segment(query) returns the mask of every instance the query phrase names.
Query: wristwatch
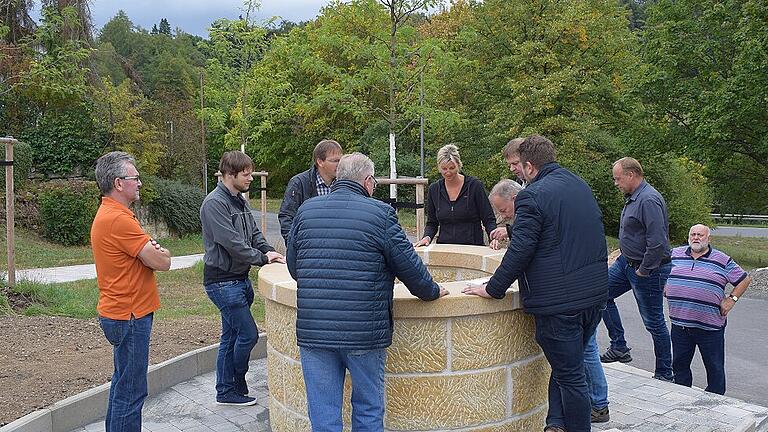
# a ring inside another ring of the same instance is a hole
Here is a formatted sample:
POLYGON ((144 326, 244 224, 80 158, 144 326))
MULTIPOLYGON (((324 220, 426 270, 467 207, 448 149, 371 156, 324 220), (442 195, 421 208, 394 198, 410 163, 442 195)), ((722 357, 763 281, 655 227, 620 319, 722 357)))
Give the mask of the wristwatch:
POLYGON ((739 299, 739 297, 732 294, 727 297, 731 298, 734 302, 737 302, 739 299))

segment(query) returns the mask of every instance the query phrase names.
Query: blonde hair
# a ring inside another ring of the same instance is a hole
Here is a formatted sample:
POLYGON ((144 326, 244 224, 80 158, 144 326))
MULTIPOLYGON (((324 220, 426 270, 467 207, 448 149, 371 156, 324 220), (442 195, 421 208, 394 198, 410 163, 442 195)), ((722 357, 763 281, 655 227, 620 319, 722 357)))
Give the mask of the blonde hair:
POLYGON ((439 149, 437 156, 437 164, 440 165, 444 163, 450 162, 454 162, 460 170, 463 165, 460 156, 459 151, 457 146, 452 144, 448 144, 439 149))

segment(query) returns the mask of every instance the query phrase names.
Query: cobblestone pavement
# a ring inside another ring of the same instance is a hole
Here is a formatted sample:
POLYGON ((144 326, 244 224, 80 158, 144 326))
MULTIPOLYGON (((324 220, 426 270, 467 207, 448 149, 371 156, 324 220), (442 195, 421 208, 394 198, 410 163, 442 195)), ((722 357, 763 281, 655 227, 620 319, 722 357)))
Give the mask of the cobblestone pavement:
MULTIPOLYGON (((593 425, 593 431, 612 432, 622 431, 649 432, 669 431, 682 432, 730 432, 746 420, 756 420, 758 427, 768 416, 768 408, 751 404, 732 398, 706 393, 696 388, 688 388, 652 379, 649 372, 625 365, 615 363, 604 366, 608 378, 611 422, 593 425)), ((211 372, 175 386, 155 397, 149 398, 145 404, 143 418, 143 432, 271 432, 268 411, 268 391, 266 381, 266 359, 252 361, 248 379, 250 395, 257 398, 258 404, 250 407, 229 407, 216 405, 214 399, 215 374, 211 372)), ((72 432, 104 432, 104 424, 102 420, 72 432)))

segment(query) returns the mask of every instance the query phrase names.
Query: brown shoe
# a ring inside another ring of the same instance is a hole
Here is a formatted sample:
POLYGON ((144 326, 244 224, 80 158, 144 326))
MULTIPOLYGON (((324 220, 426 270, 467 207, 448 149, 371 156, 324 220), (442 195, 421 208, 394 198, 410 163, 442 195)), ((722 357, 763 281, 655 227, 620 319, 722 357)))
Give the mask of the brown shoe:
POLYGON ((591 408, 591 423, 602 423, 610 421, 609 410, 607 406, 601 409, 591 408))
POLYGON ((545 427, 544 432, 566 432, 566 430, 558 426, 553 425, 549 425, 545 427))

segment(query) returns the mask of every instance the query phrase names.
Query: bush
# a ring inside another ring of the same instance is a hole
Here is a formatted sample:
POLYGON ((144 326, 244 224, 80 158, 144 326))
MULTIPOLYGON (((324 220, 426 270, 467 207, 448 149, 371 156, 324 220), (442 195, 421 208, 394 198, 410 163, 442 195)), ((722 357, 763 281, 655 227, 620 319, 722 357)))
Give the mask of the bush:
POLYGON ((677 245, 686 244, 690 227, 695 224, 711 225, 712 192, 703 173, 703 167, 689 159, 682 157, 676 158, 665 155, 655 160, 650 160, 643 165, 647 181, 661 193, 667 204, 669 216, 669 236, 673 247, 677 245))
POLYGON ((149 177, 147 183, 151 185, 155 196, 147 203, 149 208, 150 216, 163 220, 174 234, 181 236, 201 232, 202 228, 199 216, 199 210, 205 195, 201 189, 175 181, 153 177, 149 177))
MULTIPOLYGON (((31 172, 33 159, 31 146, 27 143, 23 142, 18 142, 13 148, 14 156, 13 154, 14 164, 13 169, 14 189, 19 189, 24 186, 31 172)), ((5 169, 3 166, 0 170, 0 184, 5 191, 5 169)), ((4 146, 0 148, 2 152, 2 159, 5 159, 4 146)))
POLYGON ((94 182, 77 180, 64 182, 52 182, 39 194, 39 205, 41 221, 44 229, 44 235, 55 242, 65 245, 85 245, 89 243, 90 228, 99 205, 99 190, 94 182))

